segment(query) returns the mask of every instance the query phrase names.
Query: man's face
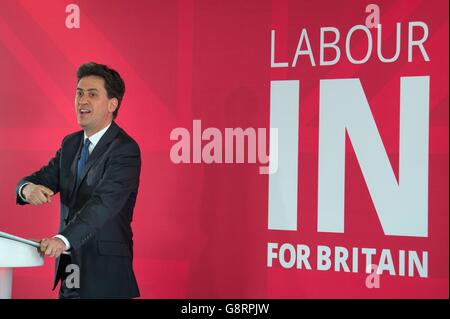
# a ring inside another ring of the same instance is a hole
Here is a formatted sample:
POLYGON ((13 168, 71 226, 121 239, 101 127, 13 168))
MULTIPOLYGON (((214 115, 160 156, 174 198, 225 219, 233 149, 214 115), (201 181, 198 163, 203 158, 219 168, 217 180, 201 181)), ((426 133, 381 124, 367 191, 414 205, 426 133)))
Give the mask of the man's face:
POLYGON ((113 113, 117 107, 118 102, 116 98, 109 99, 104 84, 104 79, 97 76, 87 76, 80 79, 77 86, 75 105, 77 116, 77 121, 89 137, 105 127, 113 120, 113 113))

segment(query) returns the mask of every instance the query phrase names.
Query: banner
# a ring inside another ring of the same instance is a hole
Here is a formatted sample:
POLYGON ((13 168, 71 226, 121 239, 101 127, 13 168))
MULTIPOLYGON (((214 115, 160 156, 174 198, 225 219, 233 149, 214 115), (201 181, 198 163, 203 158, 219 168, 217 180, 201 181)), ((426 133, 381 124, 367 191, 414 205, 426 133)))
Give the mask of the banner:
MULTIPOLYGON (((64 136, 79 130, 75 115, 76 71, 79 65, 92 60, 120 71, 127 88, 116 122, 139 143, 142 159, 140 186, 133 218, 134 268, 142 298, 449 298, 449 204, 448 1, 401 0, 393 1, 248 1, 62 1, 2 0, 0 4, 0 94, 2 101, 0 123, 0 229, 29 239, 56 236, 59 222, 59 200, 41 206, 19 206, 14 203, 16 182, 45 165, 58 149, 64 136)), ((45 267, 14 269, 13 298, 55 298, 58 292, 52 291, 54 259, 47 258, 45 267)))

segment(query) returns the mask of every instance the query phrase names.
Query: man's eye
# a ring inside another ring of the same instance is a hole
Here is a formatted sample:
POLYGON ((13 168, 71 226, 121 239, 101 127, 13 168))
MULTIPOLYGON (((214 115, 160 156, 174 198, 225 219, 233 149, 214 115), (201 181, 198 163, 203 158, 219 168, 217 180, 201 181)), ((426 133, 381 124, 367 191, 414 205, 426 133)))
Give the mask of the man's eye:
POLYGON ((83 94, 84 93, 80 91, 76 91, 78 92, 76 93, 78 97, 81 97, 83 94))
POLYGON ((92 97, 96 96, 96 93, 89 93, 89 96, 92 97))

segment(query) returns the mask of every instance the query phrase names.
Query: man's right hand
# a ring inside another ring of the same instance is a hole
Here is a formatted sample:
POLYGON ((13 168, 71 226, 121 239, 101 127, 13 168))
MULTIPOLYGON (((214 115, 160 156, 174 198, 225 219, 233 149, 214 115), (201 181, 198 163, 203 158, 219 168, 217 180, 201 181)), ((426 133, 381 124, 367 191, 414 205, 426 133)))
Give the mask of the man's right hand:
POLYGON ((30 183, 23 187, 22 192, 23 197, 25 198, 27 202, 33 205, 39 205, 45 203, 49 203, 51 202, 51 198, 54 194, 54 192, 48 188, 42 185, 38 185, 31 183, 30 183))

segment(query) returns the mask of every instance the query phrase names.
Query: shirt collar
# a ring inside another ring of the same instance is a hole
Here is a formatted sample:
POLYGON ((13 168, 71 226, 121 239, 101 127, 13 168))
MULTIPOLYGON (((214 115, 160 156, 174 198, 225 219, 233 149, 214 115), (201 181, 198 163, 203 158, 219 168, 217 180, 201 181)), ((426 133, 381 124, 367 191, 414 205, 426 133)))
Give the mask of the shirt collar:
MULTIPOLYGON (((89 137, 89 139, 92 145, 92 147, 95 147, 96 145, 111 125, 112 121, 110 124, 98 132, 89 137)), ((86 133, 84 133, 84 139, 85 141, 87 137, 88 138, 86 135, 86 133)))

